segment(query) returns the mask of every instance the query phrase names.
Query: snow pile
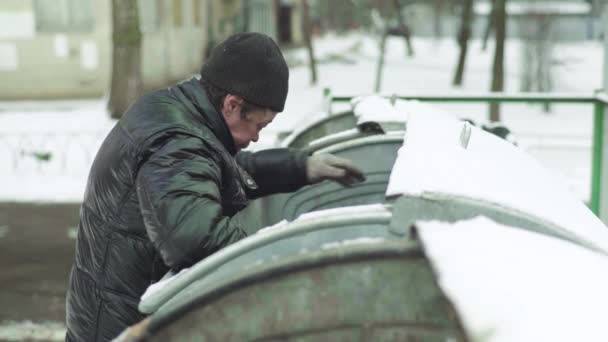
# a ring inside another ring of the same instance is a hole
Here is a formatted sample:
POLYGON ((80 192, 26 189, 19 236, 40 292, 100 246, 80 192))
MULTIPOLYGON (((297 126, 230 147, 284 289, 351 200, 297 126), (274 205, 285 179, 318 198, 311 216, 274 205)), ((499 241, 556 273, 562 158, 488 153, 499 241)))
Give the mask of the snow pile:
POLYGON ((418 112, 410 116, 403 146, 399 150, 397 159, 392 171, 386 196, 409 195, 448 201, 451 197, 479 201, 534 216, 568 230, 575 235, 608 251, 608 229, 583 203, 575 198, 567 189, 566 185, 556 178, 534 159, 513 145, 495 136, 469 124, 455 119, 440 119, 431 113, 418 112))
POLYGON ((481 217, 452 224, 433 221, 416 223, 417 233, 423 245, 424 251, 437 275, 440 287, 454 306, 471 341, 498 342, 525 341, 608 341, 604 312, 608 304, 608 275, 605 271, 608 267, 608 258, 579 246, 562 240, 511 227, 498 224, 486 218, 481 217))
POLYGON ((377 95, 372 95, 370 96, 358 97, 352 100, 351 103, 354 113, 357 118, 357 125, 363 125, 367 123, 392 122, 406 122, 408 113, 406 110, 398 110, 395 105, 392 105, 388 99, 377 95))

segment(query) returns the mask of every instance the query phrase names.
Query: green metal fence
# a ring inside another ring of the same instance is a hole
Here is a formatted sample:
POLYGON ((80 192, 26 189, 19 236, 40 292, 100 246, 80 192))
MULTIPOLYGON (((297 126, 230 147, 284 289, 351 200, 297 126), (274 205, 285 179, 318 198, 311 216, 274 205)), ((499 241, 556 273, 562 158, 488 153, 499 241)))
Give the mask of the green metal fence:
MULTIPOLYGON (((608 96, 598 92, 597 94, 587 95, 558 94, 538 93, 520 93, 516 94, 494 93, 490 93, 470 95, 427 95, 393 96, 391 98, 407 100, 416 100, 428 102, 457 103, 517 103, 564 104, 591 104, 593 107, 593 113, 592 158, 591 181, 591 189, 589 203, 589 207, 596 215, 599 213, 601 177, 602 153, 602 135, 604 120, 604 112, 605 108, 608 103, 608 96)), ((332 96, 329 90, 325 89, 324 94, 330 107, 329 110, 331 114, 331 103, 349 102, 355 97, 349 96, 332 96)))

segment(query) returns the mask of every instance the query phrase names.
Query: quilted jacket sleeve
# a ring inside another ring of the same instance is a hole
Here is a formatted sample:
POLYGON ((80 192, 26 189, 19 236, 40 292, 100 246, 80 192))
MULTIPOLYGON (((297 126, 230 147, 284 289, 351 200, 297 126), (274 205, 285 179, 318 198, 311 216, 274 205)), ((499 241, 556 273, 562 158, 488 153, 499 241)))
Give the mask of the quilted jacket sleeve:
POLYGON ((287 148, 274 148, 253 153, 246 151, 238 153, 236 157, 238 162, 254 179, 258 185, 258 190, 248 193, 249 198, 257 198, 275 193, 295 191, 304 186, 309 184, 306 175, 306 165, 307 155, 303 151, 287 148))
POLYGON ((231 217, 223 216, 220 187, 221 181, 221 170, 215 159, 208 151, 201 140, 191 137, 172 139, 152 154, 148 160, 142 165, 136 179, 137 191, 144 223, 149 237, 167 265, 175 270, 190 266, 218 250, 246 236, 241 224, 239 213, 231 217))

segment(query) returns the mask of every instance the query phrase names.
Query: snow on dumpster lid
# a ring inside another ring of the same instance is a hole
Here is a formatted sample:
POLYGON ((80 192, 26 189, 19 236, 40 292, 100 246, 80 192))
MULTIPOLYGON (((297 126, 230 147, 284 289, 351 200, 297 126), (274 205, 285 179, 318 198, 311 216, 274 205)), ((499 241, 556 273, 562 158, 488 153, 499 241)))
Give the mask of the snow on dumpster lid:
POLYGON ((449 116, 450 114, 435 106, 416 100, 409 100, 395 99, 393 103, 388 98, 378 95, 370 95, 353 98, 351 102, 354 114, 357 118, 357 126, 369 122, 398 122, 403 123, 407 122, 410 113, 417 112, 431 113, 435 115, 444 116, 449 116))
POLYGON ((366 96, 354 98, 351 102, 354 114, 357 118, 357 125, 364 124, 370 122, 405 122, 407 119, 407 112, 399 111, 391 104, 390 100, 378 95, 369 95, 371 96, 366 96))
POLYGON ((500 206, 531 215, 562 228, 588 243, 608 252, 608 229, 584 204, 568 191, 567 186, 521 149, 493 135, 454 118, 441 117, 427 113, 411 113, 403 145, 400 149, 390 177, 386 193, 387 197, 406 195, 448 200, 452 198, 463 198, 500 206))
POLYGON ((479 217, 453 224, 434 221, 416 223, 417 236, 420 240, 425 254, 435 272, 440 287, 454 307, 470 340, 489 342, 534 341, 608 341, 608 328, 605 323, 605 311, 608 306, 608 275, 605 271, 608 267, 608 257, 562 240, 535 233, 498 224, 484 217, 479 217))

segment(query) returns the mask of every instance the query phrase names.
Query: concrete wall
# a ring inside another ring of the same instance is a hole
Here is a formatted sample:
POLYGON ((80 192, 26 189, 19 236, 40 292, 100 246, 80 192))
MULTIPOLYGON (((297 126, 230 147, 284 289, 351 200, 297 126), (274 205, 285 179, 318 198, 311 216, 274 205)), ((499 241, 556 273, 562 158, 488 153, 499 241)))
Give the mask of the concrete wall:
MULTIPOLYGON (((102 96, 108 94, 111 74, 111 0, 92 0, 94 23, 93 29, 88 32, 76 33, 59 32, 55 33, 36 32, 33 0, 1 0, 0 5, 0 99, 33 99, 102 96)), ((142 74, 145 88, 149 89, 163 86, 197 73, 202 63, 204 50, 207 42, 207 2, 216 0, 142 0, 146 1, 157 1, 160 26, 157 30, 144 31, 142 50, 142 74), (181 8, 181 25, 177 25, 173 10, 181 8), (198 23, 195 23, 195 11, 198 12, 198 23)))

